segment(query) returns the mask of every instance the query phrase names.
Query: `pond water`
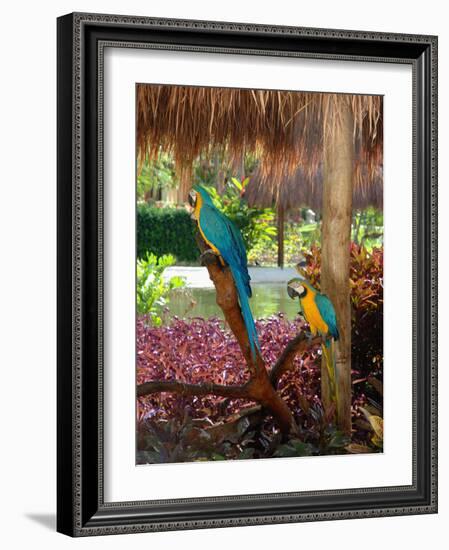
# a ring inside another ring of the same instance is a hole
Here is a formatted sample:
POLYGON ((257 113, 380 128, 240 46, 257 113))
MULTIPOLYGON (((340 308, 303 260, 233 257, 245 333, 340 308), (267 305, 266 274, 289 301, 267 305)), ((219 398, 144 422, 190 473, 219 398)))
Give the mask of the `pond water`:
MULTIPOLYGON (((179 289, 172 291, 168 306, 171 315, 175 315, 181 318, 198 317, 206 318, 213 317, 223 318, 223 313, 216 303, 216 294, 214 288, 191 288, 189 289, 179 289)), ((290 299, 286 290, 286 282, 280 283, 254 283, 251 285, 253 293, 250 303, 254 318, 265 318, 271 315, 282 312, 290 319, 296 318, 299 308, 299 304, 297 300, 290 299)))

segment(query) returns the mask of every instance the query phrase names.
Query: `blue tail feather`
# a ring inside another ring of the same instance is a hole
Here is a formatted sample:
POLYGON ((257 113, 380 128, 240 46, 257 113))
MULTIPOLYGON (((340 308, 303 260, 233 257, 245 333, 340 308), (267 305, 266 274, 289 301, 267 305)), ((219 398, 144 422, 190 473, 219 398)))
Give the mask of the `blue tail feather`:
POLYGON ((231 270, 238 294, 241 309, 248 336, 252 357, 255 358, 256 354, 256 348, 260 352, 260 346, 253 316, 249 304, 247 287, 249 286, 249 282, 244 280, 238 268, 234 268, 231 264, 230 266, 231 270))

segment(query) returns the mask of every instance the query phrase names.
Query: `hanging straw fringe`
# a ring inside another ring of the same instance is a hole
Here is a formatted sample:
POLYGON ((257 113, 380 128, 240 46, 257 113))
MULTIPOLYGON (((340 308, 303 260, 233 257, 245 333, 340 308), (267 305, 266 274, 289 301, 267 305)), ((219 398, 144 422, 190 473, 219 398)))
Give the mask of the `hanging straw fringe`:
POLYGON ((360 202, 377 200, 381 196, 383 151, 382 112, 382 96, 376 96, 280 91, 139 84, 137 88, 137 150, 140 167, 145 159, 155 160, 161 151, 173 154, 176 170, 185 197, 192 186, 192 164, 200 155, 217 153, 227 158, 232 166, 241 162, 242 152, 251 153, 258 159, 257 174, 251 179, 259 184, 248 186, 252 194, 263 191, 267 205, 287 197, 300 187, 305 196, 319 190, 323 150, 323 131, 333 133, 340 122, 338 114, 341 106, 351 106, 354 122, 354 139, 356 152, 354 167, 355 196, 360 202))

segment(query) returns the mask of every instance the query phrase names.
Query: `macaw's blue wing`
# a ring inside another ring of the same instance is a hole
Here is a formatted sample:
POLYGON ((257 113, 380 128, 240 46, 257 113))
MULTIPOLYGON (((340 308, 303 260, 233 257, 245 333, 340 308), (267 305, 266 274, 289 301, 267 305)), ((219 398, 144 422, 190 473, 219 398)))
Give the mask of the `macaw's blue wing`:
POLYGON ((250 277, 248 272, 247 261, 247 256, 245 247, 243 239, 240 231, 234 223, 230 220, 227 217, 223 216, 227 224, 229 231, 231 235, 232 243, 235 248, 236 255, 238 256, 239 262, 240 267, 243 275, 245 275, 244 280, 247 296, 250 297, 252 296, 252 291, 250 285, 250 277))
POLYGON ((250 284, 250 277, 248 272, 246 251, 240 231, 231 220, 230 220, 217 209, 208 205, 203 205, 201 209, 199 222, 206 239, 216 247, 225 261, 229 265, 233 265, 239 268, 247 296, 251 298, 252 294, 250 284))
POLYGON ((249 304, 248 298, 251 297, 250 277, 248 272, 246 251, 244 245, 241 235, 237 227, 215 207, 204 204, 200 209, 199 223, 201 230, 206 238, 213 246, 217 248, 224 260, 231 270, 238 294, 240 306, 247 331, 251 350, 253 357, 255 356, 256 347, 260 352, 260 347, 254 321, 249 304))
POLYGON ((316 304, 321 315, 328 327, 329 333, 335 341, 339 339, 339 334, 336 316, 335 310, 331 301, 326 295, 317 293, 315 297, 316 304))

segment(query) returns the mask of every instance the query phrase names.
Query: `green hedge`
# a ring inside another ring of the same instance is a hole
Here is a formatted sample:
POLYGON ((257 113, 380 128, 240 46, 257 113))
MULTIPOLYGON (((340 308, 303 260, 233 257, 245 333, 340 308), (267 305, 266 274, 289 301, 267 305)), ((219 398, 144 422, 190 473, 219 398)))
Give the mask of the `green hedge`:
POLYGON ((138 258, 144 257, 147 252, 153 253, 159 257, 165 254, 172 254, 176 257, 178 262, 197 262, 199 257, 199 252, 194 235, 195 230, 194 223, 191 219, 189 214, 186 210, 167 207, 163 208, 157 208, 146 204, 138 205, 137 212, 137 254, 138 258))

